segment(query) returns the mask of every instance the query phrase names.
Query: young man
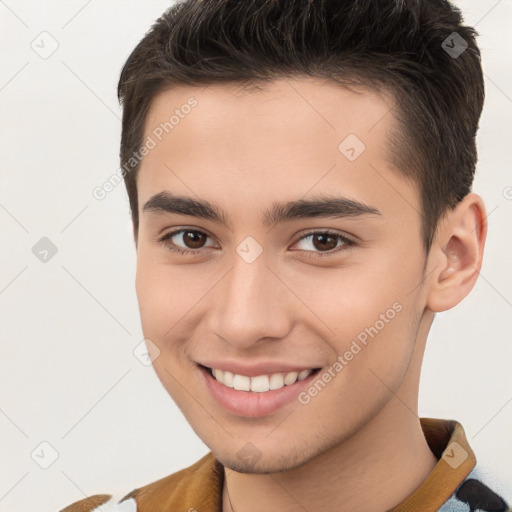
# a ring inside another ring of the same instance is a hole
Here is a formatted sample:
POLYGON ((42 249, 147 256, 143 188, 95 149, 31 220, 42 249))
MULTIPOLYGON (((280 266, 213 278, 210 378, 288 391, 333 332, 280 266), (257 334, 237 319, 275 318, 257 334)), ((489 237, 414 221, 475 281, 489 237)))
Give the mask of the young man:
POLYGON ((486 212, 481 198, 470 191, 476 163, 475 137, 484 97, 480 56, 473 29, 462 25, 461 13, 446 1, 304 0, 189 0, 172 7, 158 20, 129 57, 119 80, 119 97, 124 107, 120 161, 131 204, 138 263, 136 285, 144 334, 157 376, 211 452, 191 467, 118 497, 95 495, 67 507, 64 511, 115 510, 146 512, 361 511, 397 511, 510 510, 497 488, 482 476, 461 425, 457 421, 417 417, 421 360, 434 314, 454 307, 473 289, 481 266, 486 233, 486 212))

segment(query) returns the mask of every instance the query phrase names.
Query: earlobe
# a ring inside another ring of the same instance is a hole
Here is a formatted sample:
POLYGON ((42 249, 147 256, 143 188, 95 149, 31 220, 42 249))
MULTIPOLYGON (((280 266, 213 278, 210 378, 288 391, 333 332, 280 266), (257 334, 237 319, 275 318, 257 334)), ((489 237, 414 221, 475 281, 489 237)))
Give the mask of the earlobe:
POLYGON ((436 238, 432 246, 431 253, 428 258, 437 265, 432 273, 427 302, 427 307, 435 312, 445 311, 455 306, 467 296, 474 286, 478 277, 481 267, 487 229, 486 213, 482 198, 476 194, 471 193, 462 200, 454 210, 448 212, 440 223, 436 238))

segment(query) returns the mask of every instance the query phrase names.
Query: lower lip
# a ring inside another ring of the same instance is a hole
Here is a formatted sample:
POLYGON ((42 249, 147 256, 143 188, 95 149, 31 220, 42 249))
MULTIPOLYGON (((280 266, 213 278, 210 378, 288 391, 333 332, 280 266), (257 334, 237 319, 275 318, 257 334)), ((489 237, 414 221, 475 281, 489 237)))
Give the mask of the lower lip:
POLYGON ((282 388, 265 392, 256 392, 235 390, 224 385, 219 382, 211 375, 210 370, 200 366, 199 369, 212 396, 226 411, 239 416, 252 417, 259 417, 269 415, 277 411, 286 405, 296 400, 301 391, 308 386, 312 380, 316 377, 318 371, 312 373, 302 381, 297 381, 291 385, 286 385, 282 388))

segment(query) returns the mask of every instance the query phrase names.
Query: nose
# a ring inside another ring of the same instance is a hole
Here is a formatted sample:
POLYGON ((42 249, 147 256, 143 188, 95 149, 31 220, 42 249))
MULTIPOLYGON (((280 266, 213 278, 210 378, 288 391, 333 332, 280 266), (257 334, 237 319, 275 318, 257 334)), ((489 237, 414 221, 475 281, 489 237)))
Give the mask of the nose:
POLYGON ((215 305, 211 311, 210 322, 210 332, 219 336, 235 347, 241 349, 247 349, 264 341, 286 337, 292 327, 292 314, 287 305, 293 304, 289 297, 290 292, 276 276, 276 271, 269 268, 265 257, 260 257, 255 261, 248 263, 236 255, 231 269, 216 289, 216 296, 212 299, 215 305))

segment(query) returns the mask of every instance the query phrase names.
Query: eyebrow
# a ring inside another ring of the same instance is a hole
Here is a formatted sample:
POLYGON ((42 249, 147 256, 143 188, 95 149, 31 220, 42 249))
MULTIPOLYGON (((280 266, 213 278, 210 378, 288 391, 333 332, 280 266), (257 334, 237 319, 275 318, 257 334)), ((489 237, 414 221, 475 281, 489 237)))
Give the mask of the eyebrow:
MULTIPOLYGON (((308 200, 301 199, 284 203, 275 202, 264 212, 262 222, 264 226, 273 226, 286 221, 304 218, 336 218, 357 217, 367 215, 381 215, 379 210, 371 206, 345 197, 318 196, 308 200)), ((164 191, 154 195, 144 204, 143 212, 167 213, 191 216, 206 219, 229 226, 229 217, 222 209, 209 201, 176 195, 164 191)))

